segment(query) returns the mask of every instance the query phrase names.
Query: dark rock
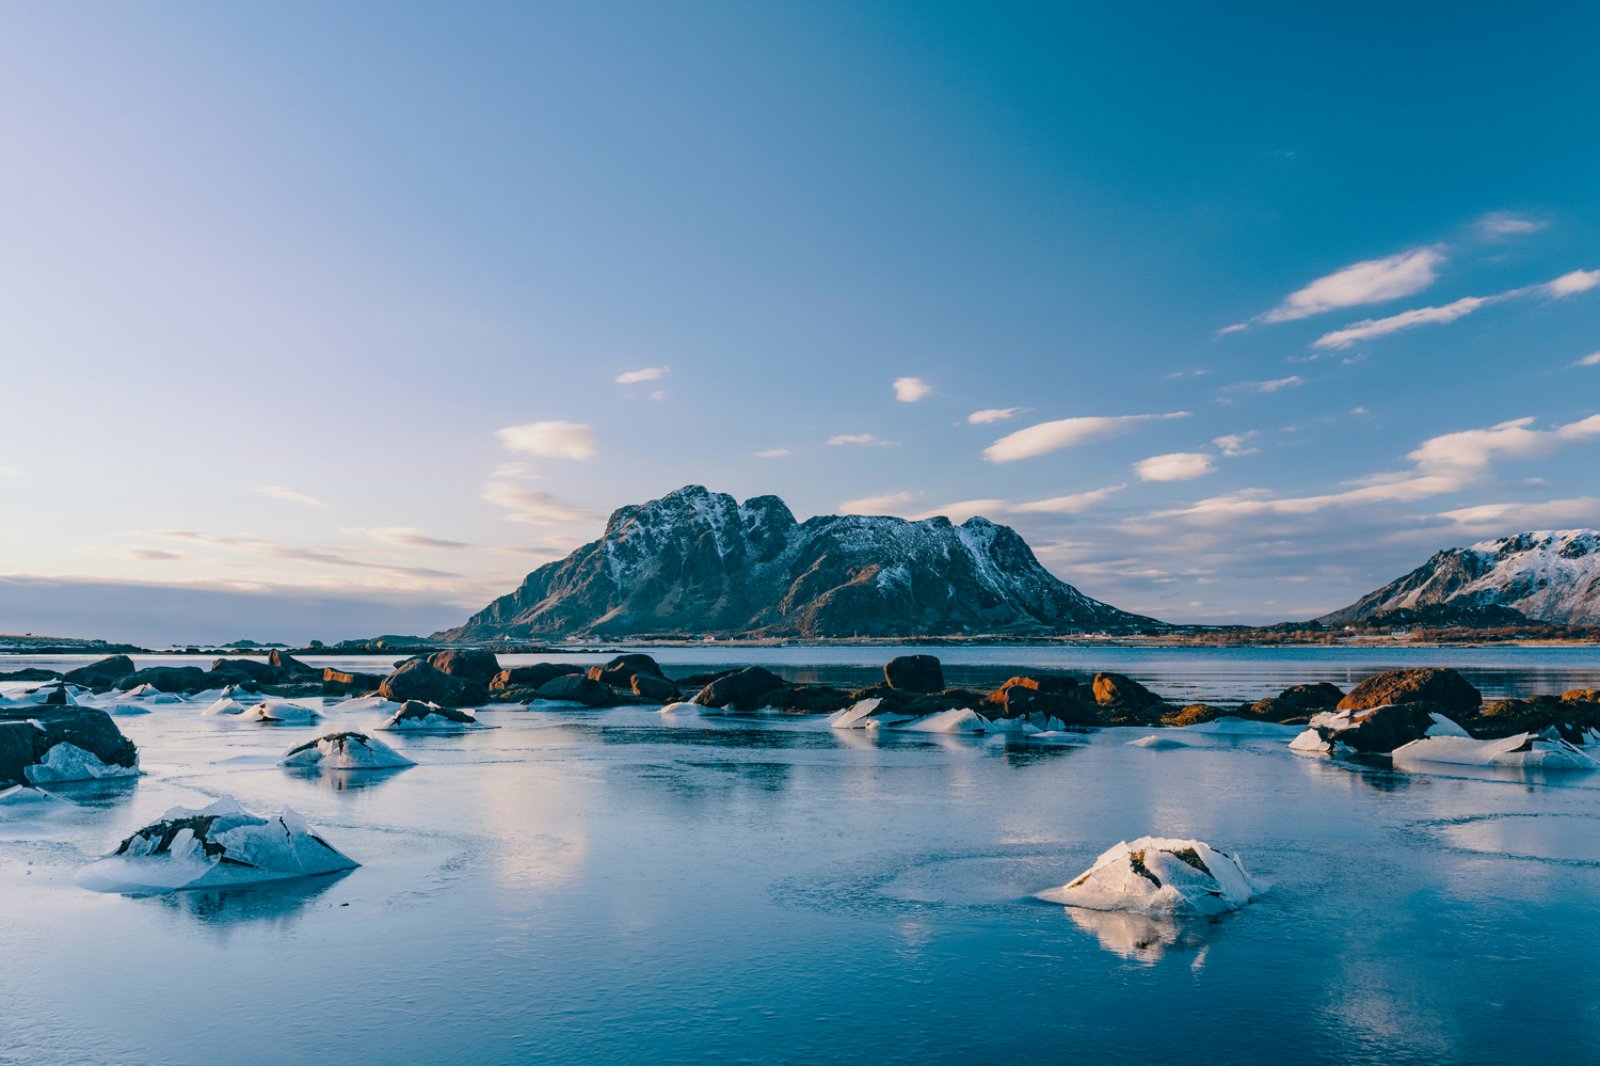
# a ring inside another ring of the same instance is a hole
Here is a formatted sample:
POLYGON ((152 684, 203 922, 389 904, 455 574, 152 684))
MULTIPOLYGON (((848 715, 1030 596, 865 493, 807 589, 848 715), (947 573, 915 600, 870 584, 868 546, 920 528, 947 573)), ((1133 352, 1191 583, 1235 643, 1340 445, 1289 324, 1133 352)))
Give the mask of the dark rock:
POLYGON ((1161 724, 1172 727, 1182 727, 1200 724, 1225 716, 1227 712, 1219 708, 1204 704, 1192 704, 1184 707, 1175 713, 1162 718, 1161 724))
POLYGON ((476 706, 488 702, 488 691, 482 683, 445 674, 425 661, 410 661, 383 680, 378 691, 384 698, 401 703, 414 700, 435 703, 442 707, 476 706))
POLYGON ((923 654, 893 657, 885 666, 884 670, 886 682, 891 688, 911 692, 930 693, 940 691, 945 687, 941 664, 935 656, 923 654))
POLYGON ((354 695, 363 694, 377 690, 382 684, 383 677, 373 673, 340 671, 332 668, 324 668, 322 675, 323 692, 332 695, 341 694, 354 695))
POLYGON ((592 708, 608 707, 631 702, 630 698, 626 697, 610 686, 581 674, 572 674, 556 677, 540 687, 537 691, 538 699, 579 703, 592 708))
POLYGON ((1561 697, 1562 701, 1575 702, 1600 703, 1600 689, 1572 689, 1564 692, 1561 697))
POLYGON ((132 767, 137 763, 137 747, 123 735, 109 715, 99 709, 76 707, 47 707, 35 705, 0 709, 0 788, 28 783, 27 768, 42 761, 56 744, 69 743, 89 753, 109 765, 132 767))
POLYGON ((66 681, 100 691, 110 688, 123 678, 135 672, 135 665, 127 655, 115 655, 67 672, 63 676, 66 681))
POLYGON ((886 683, 853 692, 847 706, 868 699, 877 699, 881 702, 875 714, 891 714, 897 717, 920 716, 969 707, 977 712, 984 707, 989 694, 961 688, 944 689, 934 693, 920 693, 891 688, 886 683))
POLYGON ((197 667, 151 667, 135 671, 119 679, 113 687, 120 691, 127 691, 147 683, 161 692, 170 693, 192 694, 216 686, 215 680, 206 672, 197 667))
POLYGON ((676 679, 676 683, 683 689, 687 690, 692 689, 697 691, 714 682, 738 672, 738 667, 725 670, 699 673, 686 676, 676 679))
POLYGON ((273 684, 256 685, 253 690, 256 694, 292 699, 321 696, 327 694, 325 683, 319 680, 302 680, 300 681, 286 681, 273 684))
POLYGON ((1260 700, 1242 709, 1246 715, 1274 722, 1283 722, 1306 718, 1310 715, 1337 708, 1345 695, 1338 687, 1328 683, 1293 685, 1276 696, 1260 700))
POLYGON ((1481 694, 1454 669, 1414 668, 1387 671, 1365 679, 1337 704, 1339 710, 1360 710, 1391 704, 1426 702, 1437 704, 1448 717, 1458 719, 1474 715, 1482 702, 1481 694))
POLYGON ((1099 724, 1098 706, 1088 697, 1076 678, 1060 675, 1013 676, 985 699, 982 711, 986 716, 1013 719, 1037 714, 1057 719, 1065 725, 1088 726, 1099 724))
POLYGON ((450 676, 477 682, 486 686, 501 670, 496 656, 491 652, 479 649, 452 649, 435 652, 426 659, 434 668, 450 676))
POLYGON ((1099 706, 1109 708, 1145 710, 1163 706, 1163 700, 1141 684, 1121 674, 1102 672, 1095 675, 1092 686, 1094 700, 1099 706))
POLYGON ((558 677, 584 673, 583 668, 577 665, 556 663, 540 663, 501 670, 489 683, 489 689, 494 690, 515 687, 526 687, 537 688, 558 677))
POLYGON ((306 678, 320 676, 319 668, 312 667, 279 650, 274 650, 269 653, 268 664, 290 675, 306 678))
POLYGON ((648 702, 670 703, 676 701, 680 694, 676 686, 662 677, 641 672, 633 675, 631 681, 631 689, 634 695, 648 702))
POLYGON ((761 699, 766 707, 790 713, 830 713, 847 708, 855 702, 855 698, 851 693, 830 686, 814 685, 789 685, 769 692, 761 699))
POLYGON ((1539 734, 1551 729, 1570 743, 1584 745, 1586 731, 1600 728, 1600 700, 1569 699, 1570 692, 1559 698, 1547 695, 1528 698, 1493 701, 1483 706, 1479 716, 1459 722, 1472 736, 1482 739, 1497 739, 1523 733, 1539 734))
POLYGON ((474 715, 454 708, 435 705, 423 701, 409 700, 403 703, 401 708, 394 716, 394 721, 419 720, 432 716, 462 725, 476 724, 477 720, 474 715))
POLYGON ((1323 739, 1342 743, 1359 753, 1389 753, 1399 746, 1424 737, 1433 724, 1432 713, 1446 714, 1439 704, 1419 701, 1400 704, 1388 704, 1369 709, 1357 709, 1354 725, 1340 729, 1312 725, 1323 739))
POLYGON ((55 680, 62 679, 63 675, 57 671, 34 668, 26 668, 9 672, 0 672, 0 681, 9 681, 26 682, 55 680))
POLYGON ((664 673, 658 663, 650 655, 642 653, 630 653, 615 657, 604 665, 605 670, 629 669, 635 673, 641 673, 658 677, 665 677, 664 673))
POLYGON ((702 688, 692 701, 703 706, 739 710, 757 710, 765 705, 764 697, 773 690, 785 687, 786 683, 778 676, 761 667, 751 666, 721 677, 702 688))

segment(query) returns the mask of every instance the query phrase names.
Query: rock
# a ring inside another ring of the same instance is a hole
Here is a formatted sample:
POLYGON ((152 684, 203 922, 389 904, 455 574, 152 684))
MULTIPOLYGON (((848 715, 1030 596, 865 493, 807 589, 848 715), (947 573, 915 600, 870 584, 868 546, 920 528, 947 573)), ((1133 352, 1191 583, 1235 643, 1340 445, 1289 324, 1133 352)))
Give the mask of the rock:
POLYGON ((886 682, 891 688, 910 692, 927 693, 941 691, 945 686, 940 661, 932 655, 916 654, 894 657, 885 666, 884 670, 886 682))
POLYGON ((486 687, 480 682, 445 674, 426 661, 415 660, 408 662, 382 681, 379 687, 379 695, 395 702, 419 701, 445 707, 477 706, 489 701, 486 687))
POLYGON ((213 661, 210 668, 210 677, 229 684, 248 682, 259 684, 269 684, 285 679, 285 672, 278 667, 269 664, 248 659, 223 657, 213 661))
POLYGON ((271 724, 311 724, 321 717, 319 711, 311 707, 282 700, 268 700, 250 707, 243 712, 243 717, 250 720, 271 724))
POLYGON ((583 668, 574 664, 551 663, 541 663, 501 670, 489 683, 490 690, 530 687, 535 689, 558 677, 575 674, 584 674, 583 668))
POLYGON ((190 694, 218 686, 208 674, 197 667, 151 667, 132 672, 116 681, 113 688, 126 692, 145 684, 163 693, 190 694))
POLYGON ((698 690, 720 679, 738 672, 737 668, 719 671, 705 672, 689 675, 675 679, 680 688, 698 690))
POLYGON ((274 881, 326 874, 355 868, 358 864, 334 848, 296 813, 286 807, 277 817, 267 818, 248 813, 233 800, 224 798, 202 809, 173 808, 160 819, 123 840, 115 852, 84 868, 76 877, 77 884, 97 891, 125 893, 153 893, 274 881))
POLYGON ((1097 706, 1088 699, 1077 679, 1062 675, 1013 676, 984 700, 984 713, 990 717, 1009 719, 1054 718, 1062 725, 1083 727, 1097 725, 1100 721, 1097 706))
POLYGON ((1106 708, 1133 710, 1148 710, 1164 707, 1164 701, 1144 686, 1121 674, 1102 672, 1095 675, 1092 685, 1093 696, 1097 705, 1106 708))
POLYGON ((1177 713, 1161 718, 1162 724, 1178 728, 1188 727, 1212 721, 1225 716, 1226 712, 1205 704, 1192 704, 1181 708, 1177 713))
POLYGON ((279 650, 274 650, 269 653, 268 664, 291 676, 306 678, 313 678, 320 675, 320 670, 310 666, 279 650))
POLYGON ((450 676, 474 681, 487 686, 501 671, 497 658, 492 652, 479 649, 452 649, 435 652, 426 659, 434 668, 450 676))
POLYGON ((1296 750, 1315 750, 1310 743, 1311 736, 1318 737, 1325 747, 1321 750, 1332 750, 1332 745, 1341 744, 1355 751, 1365 753, 1388 753, 1403 745, 1425 737, 1435 724, 1434 714, 1447 718, 1439 704, 1419 702, 1391 704, 1373 708, 1324 712, 1311 718, 1306 732, 1296 739, 1296 750))
POLYGON ((1338 687, 1328 683, 1294 685, 1284 690, 1278 696, 1259 700, 1243 709, 1244 713, 1270 721, 1280 722, 1295 719, 1303 719, 1317 712, 1336 709, 1345 695, 1338 687))
POLYGON ((360 732, 347 731, 330 734, 291 748, 281 760, 281 765, 288 767, 347 771, 392 769, 413 766, 414 762, 381 741, 360 732))
POLYGON ((1444 668, 1414 668, 1387 671, 1365 679, 1337 704, 1338 710, 1363 710, 1387 705, 1426 702, 1435 704, 1448 716, 1454 718, 1469 717, 1476 714, 1482 702, 1481 694, 1455 670, 1444 668))
POLYGON ((66 681, 100 691, 111 688, 123 678, 135 672, 135 665, 128 655, 115 655, 67 672, 62 676, 66 681))
POLYGON ((662 677, 641 672, 633 675, 631 681, 631 688, 634 695, 647 702, 664 704, 676 701, 679 697, 679 692, 676 686, 662 677))
POLYGON ((1547 696, 1494 701, 1483 706, 1478 717, 1463 720, 1470 734, 1478 739, 1496 739, 1527 733, 1542 734, 1552 729, 1567 741, 1578 744, 1589 744, 1587 733, 1600 728, 1600 702, 1547 696))
POLYGON ((377 728, 385 731, 455 733, 482 728, 476 717, 468 712, 413 700, 406 702, 377 728))
POLYGON ((325 667, 322 677, 323 692, 330 695, 353 695, 376 691, 381 685, 383 678, 377 674, 361 672, 345 672, 325 667))
POLYGON ((581 674, 558 676, 537 689, 538 698, 544 700, 576 703, 593 708, 609 707, 631 702, 631 697, 626 697, 610 686, 581 674))
POLYGON ((1037 898, 1096 911, 1122 911, 1163 918, 1206 917, 1241 908, 1262 893, 1262 888, 1247 874, 1239 860, 1200 841, 1145 837, 1119 844, 1101 854, 1087 871, 1058 889, 1040 893, 1037 898))
POLYGON ((135 775, 138 771, 138 748, 122 734, 107 712, 92 708, 72 707, 34 707, 0 709, 0 787, 135 775))
POLYGON ((63 678, 62 674, 56 671, 36 668, 26 668, 8 672, 0 672, 0 682, 8 681, 25 682, 58 680, 63 678))
POLYGON ((1564 692, 1560 697, 1563 702, 1575 702, 1600 703, 1600 689, 1572 689, 1564 692))
POLYGON ((664 672, 652 656, 642 653, 630 653, 615 657, 604 665, 603 670, 612 671, 626 669, 636 674, 640 673, 658 677, 665 677, 664 672))
POLYGON ((788 685, 768 692, 762 699, 766 707, 790 713, 832 713, 843 709, 855 703, 854 697, 846 691, 828 686, 814 685, 788 685))
POLYGON ((707 707, 749 711, 763 708, 767 694, 787 685, 780 677, 761 667, 751 666, 724 676, 708 684, 697 693, 692 702, 707 707))

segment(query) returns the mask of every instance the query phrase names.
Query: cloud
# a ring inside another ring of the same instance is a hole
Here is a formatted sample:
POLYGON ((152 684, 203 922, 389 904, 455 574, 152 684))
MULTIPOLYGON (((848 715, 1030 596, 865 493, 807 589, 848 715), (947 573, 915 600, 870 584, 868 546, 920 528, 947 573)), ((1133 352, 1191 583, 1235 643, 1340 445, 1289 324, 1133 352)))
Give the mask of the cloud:
POLYGON ((996 441, 983 452, 988 461, 996 463, 1016 461, 1067 448, 1120 436, 1135 431, 1143 424, 1150 421, 1189 417, 1189 412, 1173 412, 1164 414, 1077 417, 1040 423, 1012 433, 996 441))
POLYGON ((984 409, 973 412, 967 416, 967 423, 972 424, 988 424, 1006 420, 1032 409, 1024 407, 1010 407, 984 409))
POLYGON ((1295 320, 1337 309, 1397 299, 1423 290, 1435 281, 1437 268, 1444 263, 1445 257, 1438 248, 1424 247, 1382 258, 1358 262, 1314 281, 1288 296, 1281 305, 1261 317, 1263 322, 1272 323, 1295 320))
POLYGON ((892 382, 896 398, 899 402, 914 403, 926 397, 932 393, 932 387, 922 379, 914 377, 901 377, 892 382))
POLYGON ((1162 482, 1190 480, 1204 476, 1215 470, 1212 457, 1203 453, 1170 453, 1147 458, 1134 464, 1135 471, 1141 480, 1162 482))
POLYGON ((917 520, 923 520, 939 516, 943 516, 958 524, 978 515, 989 517, 1003 514, 1011 509, 1006 501, 998 499, 975 499, 951 503, 913 516, 917 520))
POLYGON ((1257 431, 1252 430, 1242 434, 1232 434, 1220 436, 1213 439, 1213 444, 1222 450, 1223 456, 1232 458, 1258 454, 1260 450, 1258 447, 1248 446, 1246 442, 1257 436, 1257 431))
POLYGON ((389 527, 359 528, 344 531, 350 533, 364 535, 377 542, 396 547, 426 549, 458 550, 473 547, 470 543, 427 536, 412 527, 389 527))
POLYGON ((1066 514, 1079 514, 1090 510, 1102 503, 1113 494, 1126 488, 1125 483, 1104 488, 1028 502, 1017 505, 1014 510, 1021 513, 1066 514))
POLYGON ((792 450, 785 448, 773 448, 753 453, 754 457, 765 459, 773 459, 790 457, 794 454, 792 450))
POLYGON ((175 561, 187 558, 181 553, 146 547, 131 547, 126 549, 121 553, 127 558, 144 561, 175 561))
POLYGON ((492 473, 492 477, 502 479, 537 478, 538 475, 532 465, 521 461, 507 461, 498 465, 492 473))
POLYGON ((1216 336, 1222 336, 1247 330, 1249 327, 1249 323, 1235 323, 1220 328, 1215 331, 1216 336))
POLYGON ((878 446, 888 446, 897 442, 883 440, 870 433, 861 433, 859 434, 839 434, 828 439, 826 443, 831 446, 869 445, 878 446))
POLYGON ((587 511, 564 503, 547 493, 535 491, 522 486, 498 482, 490 482, 483 487, 480 498, 507 511, 505 518, 510 521, 544 525, 579 524, 593 521, 597 517, 587 511))
POLYGON ((322 549, 301 546, 285 545, 248 536, 211 534, 189 530, 161 530, 149 532, 145 535, 197 544, 212 548, 234 551, 258 557, 335 567, 365 570, 415 578, 458 578, 463 576, 455 572, 419 567, 400 566, 352 558, 322 549))
POLYGON ((319 508, 328 509, 330 505, 314 497, 285 486, 274 485, 256 487, 255 491, 262 495, 281 500, 319 508))
POLYGON ((653 401, 659 401, 665 399, 667 392, 663 389, 658 389, 650 392, 648 398, 653 401))
POLYGON ((585 460, 592 458, 596 453, 595 435, 589 425, 560 421, 542 421, 503 428, 495 432, 502 446, 509 451, 540 457, 585 460))
POLYGON ((1559 298, 1585 292, 1600 285, 1600 270, 1577 270, 1561 276, 1542 286, 1543 293, 1552 297, 1559 298))
POLYGON ((670 368, 664 367, 649 367, 623 373, 618 375, 614 380, 619 384, 628 385, 658 380, 662 378, 668 373, 670 368))
POLYGON ((1481 217, 1472 225, 1480 238, 1490 240, 1525 234, 1544 229, 1548 225, 1548 221, 1523 218, 1504 212, 1494 212, 1481 217))
POLYGON ((1297 387, 1304 384, 1304 379, 1297 375, 1292 375, 1279 379, 1246 381, 1227 386, 1221 391, 1228 392, 1246 391, 1269 394, 1288 388, 1297 387))
POLYGON ((842 502, 838 505, 838 514, 876 515, 897 514, 910 506, 913 498, 909 492, 899 491, 859 498, 842 502))
POLYGON ((1433 474, 1475 474, 1486 470, 1497 456, 1505 455, 1518 458, 1536 457, 1548 454, 1562 445, 1600 436, 1600 413, 1584 419, 1547 430, 1530 429, 1536 419, 1524 418, 1504 422, 1489 428, 1463 431, 1437 436, 1426 441, 1408 456, 1420 471, 1433 474))
POLYGON ((1600 366, 1600 351, 1596 351, 1575 361, 1574 366, 1589 367, 1600 366))
POLYGON ((1508 532, 1519 532, 1532 528, 1569 525, 1588 525, 1600 518, 1600 497, 1581 497, 1532 503, 1525 502, 1484 504, 1442 512, 1438 516, 1463 527, 1503 529, 1508 532))

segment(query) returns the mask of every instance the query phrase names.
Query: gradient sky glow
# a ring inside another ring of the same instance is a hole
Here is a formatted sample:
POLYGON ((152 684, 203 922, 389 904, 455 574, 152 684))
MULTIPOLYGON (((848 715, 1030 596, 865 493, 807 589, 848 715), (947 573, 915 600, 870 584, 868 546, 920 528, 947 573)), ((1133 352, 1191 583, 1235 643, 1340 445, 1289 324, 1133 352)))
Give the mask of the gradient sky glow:
POLYGON ((1277 621, 1338 608, 1444 546, 1525 529, 1600 525, 1600 88, 1592 76, 1600 9, 1587 5, 1258 5, 622 4, 78 4, 0 9, 0 507, 0 629, 139 639, 330 638, 447 625, 598 532, 609 510, 693 482, 738 495, 781 494, 801 517, 846 508, 905 515, 982 513, 1019 529, 1050 568, 1096 598, 1173 621, 1277 621), (137 594, 167 619, 141 629, 137 594))

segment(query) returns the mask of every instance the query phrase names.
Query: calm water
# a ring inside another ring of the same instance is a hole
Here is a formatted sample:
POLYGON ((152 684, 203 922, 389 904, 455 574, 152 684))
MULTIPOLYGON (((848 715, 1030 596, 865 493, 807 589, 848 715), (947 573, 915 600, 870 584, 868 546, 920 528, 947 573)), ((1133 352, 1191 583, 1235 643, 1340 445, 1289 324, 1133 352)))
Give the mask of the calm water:
MULTIPOLYGON (((1153 750, 1126 746, 1144 731, 1108 730, 1065 744, 833 731, 814 718, 662 716, 644 708, 585 711, 486 709, 493 732, 392 740, 422 765, 373 777, 296 777, 273 765, 284 750, 318 731, 198 719, 199 706, 176 705, 118 721, 141 746, 147 775, 130 784, 61 789, 83 806, 46 817, 0 819, 0 1060, 32 1063, 535 1062, 789 1062, 956 1063, 1017 1060, 1303 1062, 1508 1062, 1559 1050, 1563 1061, 1600 1061, 1600 908, 1600 776, 1452 770, 1433 775, 1293 756, 1281 740, 1218 740, 1205 749, 1153 750), (81 865, 172 805, 198 805, 225 793, 258 810, 293 805, 364 867, 345 876, 294 885, 138 899, 87 893, 70 880, 81 865), (1199 837, 1237 854, 1273 887, 1261 901, 1221 922, 1167 926, 1075 913, 1027 898, 1078 873, 1107 845, 1145 833, 1199 837)), ((1099 650, 1093 659, 1173 691, 1180 667, 1199 690, 1245 696, 1319 668, 1328 680, 1358 665, 1297 657, 1269 683, 1245 655, 1151 657, 1139 670, 1099 650)), ((1482 669, 1555 679, 1595 673, 1592 657, 1495 655, 1482 669)), ((321 729, 371 727, 370 715, 328 716, 321 729)))

